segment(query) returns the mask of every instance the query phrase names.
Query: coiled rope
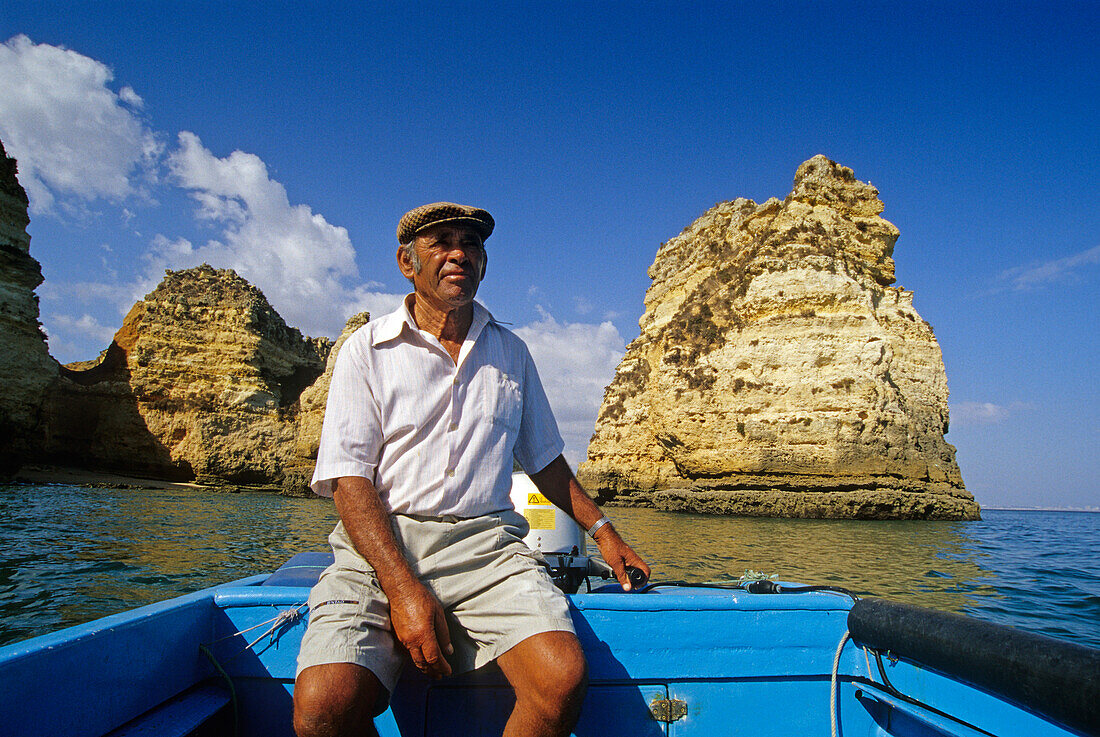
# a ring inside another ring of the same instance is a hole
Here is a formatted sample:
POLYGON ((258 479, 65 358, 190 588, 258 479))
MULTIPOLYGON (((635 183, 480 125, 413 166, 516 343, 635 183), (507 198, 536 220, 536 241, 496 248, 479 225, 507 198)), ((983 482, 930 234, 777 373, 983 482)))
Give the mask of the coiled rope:
POLYGON ((838 711, 837 688, 839 664, 844 646, 850 638, 850 632, 846 629, 837 647, 833 661, 831 673, 830 688, 830 711, 831 737, 837 737, 838 731, 838 711))
POLYGON ((303 603, 293 609, 284 610, 277 613, 274 617, 247 628, 222 637, 207 644, 214 645, 223 641, 234 638, 255 630, 266 625, 271 625, 270 627, 229 658, 233 659, 251 649, 262 640, 267 637, 274 637, 279 630, 285 626, 295 623, 308 609, 308 603, 303 603))

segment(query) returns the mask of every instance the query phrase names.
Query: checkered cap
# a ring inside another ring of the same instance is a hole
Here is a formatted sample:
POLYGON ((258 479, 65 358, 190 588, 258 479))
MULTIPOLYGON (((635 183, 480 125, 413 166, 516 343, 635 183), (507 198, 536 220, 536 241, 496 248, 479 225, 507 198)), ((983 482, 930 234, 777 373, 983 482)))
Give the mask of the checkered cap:
POLYGON ((491 234, 495 224, 491 215, 483 209, 447 202, 439 202, 421 206, 408 212, 400 219, 397 229, 398 243, 406 244, 412 241, 418 233, 428 227, 442 223, 463 223, 476 229, 484 242, 491 234))

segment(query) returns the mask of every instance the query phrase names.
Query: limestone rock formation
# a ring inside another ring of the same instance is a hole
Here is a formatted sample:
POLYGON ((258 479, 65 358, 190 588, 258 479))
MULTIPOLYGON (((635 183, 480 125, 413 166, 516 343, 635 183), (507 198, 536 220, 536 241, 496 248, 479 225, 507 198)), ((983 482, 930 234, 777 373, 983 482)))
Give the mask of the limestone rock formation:
POLYGON ((108 349, 95 361, 62 368, 63 378, 50 412, 50 450, 54 461, 68 465, 103 468, 176 479, 239 484, 279 484, 293 455, 299 395, 321 375, 329 346, 328 340, 312 341, 286 325, 259 290, 230 270, 218 270, 205 266, 167 273, 163 282, 132 308, 108 349))
POLYGON ((348 320, 341 334, 329 351, 324 372, 314 383, 304 390, 300 396, 293 455, 284 475, 281 493, 287 496, 313 496, 309 487, 318 453, 320 437, 329 388, 337 356, 344 342, 357 330, 370 320, 369 312, 364 311, 353 316, 348 320))
POLYGON ((858 181, 851 170, 818 155, 797 168, 792 194, 759 205, 744 198, 718 204, 659 249, 651 269, 640 336, 631 343, 606 393, 580 477, 605 502, 669 509, 756 516, 875 518, 975 519, 980 511, 963 483, 953 447, 943 439, 948 427, 947 384, 941 352, 931 328, 913 309, 912 293, 894 285, 893 247, 900 232, 879 215, 884 207, 874 186, 858 181))
POLYGON ((0 478, 39 453, 43 442, 42 411, 44 399, 58 376, 58 363, 49 356, 45 335, 40 328, 38 299, 34 291, 43 281, 40 265, 29 253, 30 237, 26 231, 29 221, 27 195, 17 179, 17 162, 8 156, 0 142, 0 376, 5 384, 0 396, 0 478))

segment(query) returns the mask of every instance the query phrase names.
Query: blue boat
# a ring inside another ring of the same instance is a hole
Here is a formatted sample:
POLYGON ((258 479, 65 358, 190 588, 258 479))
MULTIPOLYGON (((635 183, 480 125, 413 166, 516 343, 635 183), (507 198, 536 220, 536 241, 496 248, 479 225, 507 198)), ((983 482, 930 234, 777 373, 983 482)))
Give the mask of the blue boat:
MULTIPOLYGON (((572 614, 589 661, 590 685, 576 733, 577 737, 769 735, 1025 736, 1100 735, 1100 651, 955 615, 874 599, 857 599, 839 591, 756 580, 735 588, 654 583, 633 594, 606 583, 570 596, 572 614)), ((230 735, 274 737, 291 734, 291 705, 296 654, 308 615, 305 604, 309 589, 332 556, 326 553, 302 553, 272 573, 247 578, 0 648, 0 735, 230 735)), ((514 698, 499 672, 489 669, 431 683, 409 667, 377 725, 381 736, 499 735, 514 698)))

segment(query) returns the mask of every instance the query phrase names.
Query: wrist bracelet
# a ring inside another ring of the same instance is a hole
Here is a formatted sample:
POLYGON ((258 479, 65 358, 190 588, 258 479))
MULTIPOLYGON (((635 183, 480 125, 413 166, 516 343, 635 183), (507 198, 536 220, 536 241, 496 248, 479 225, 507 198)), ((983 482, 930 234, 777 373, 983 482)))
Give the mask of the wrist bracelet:
POLYGON ((606 525, 611 523, 611 520, 607 516, 603 516, 598 520, 587 530, 587 534, 594 539, 596 532, 606 525))

